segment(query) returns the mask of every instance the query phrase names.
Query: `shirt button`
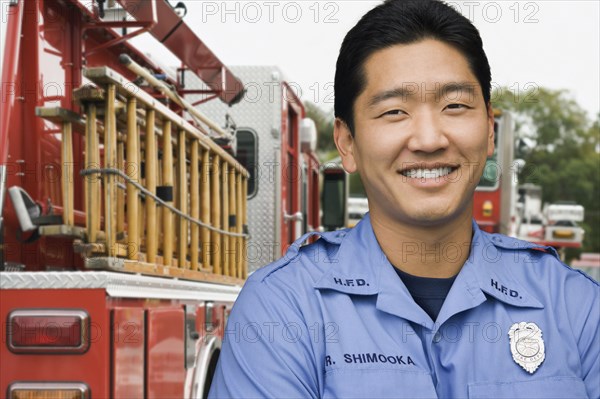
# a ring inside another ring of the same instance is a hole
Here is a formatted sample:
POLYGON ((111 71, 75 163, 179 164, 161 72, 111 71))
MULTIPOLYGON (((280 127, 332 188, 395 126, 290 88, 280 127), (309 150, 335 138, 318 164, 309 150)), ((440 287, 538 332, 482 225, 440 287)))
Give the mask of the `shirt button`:
POLYGON ((442 338, 442 334, 440 332, 436 332, 434 335, 433 340, 434 343, 438 343, 440 342, 442 338))

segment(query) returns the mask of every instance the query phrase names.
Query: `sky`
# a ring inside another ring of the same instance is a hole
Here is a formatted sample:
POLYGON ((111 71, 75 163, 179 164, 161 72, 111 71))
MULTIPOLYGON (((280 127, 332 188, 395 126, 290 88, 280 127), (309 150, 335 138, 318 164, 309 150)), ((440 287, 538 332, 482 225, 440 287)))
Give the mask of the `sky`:
MULTIPOLYGON (((366 11, 377 5, 380 1, 329 1, 325 0, 281 1, 215 1, 183 0, 189 10, 184 20, 226 65, 276 65, 282 70, 287 80, 294 83, 303 99, 315 102, 325 109, 333 108, 333 81, 336 57, 344 35, 366 11)), ((593 117, 600 111, 600 0, 577 1, 509 1, 452 1, 448 2, 471 20, 480 31, 492 69, 493 84, 524 90, 537 87, 570 90, 574 99, 593 117)), ((136 40, 144 51, 150 52, 164 63, 177 66, 177 59, 148 36, 136 40)), ((5 16, 3 7, 2 23, 4 28, 5 16)), ((171 0, 173 5, 180 0, 171 0)), ((7 0, 0 0, 3 6, 7 0)), ((4 36, 2 29, 2 47, 4 36)))
MULTIPOLYGON (((226 65, 276 65, 282 69, 287 79, 299 85, 303 99, 315 102, 327 110, 333 107, 333 78, 338 51, 345 34, 365 12, 380 3, 379 1, 226 1, 204 1, 186 0, 188 11, 185 20, 226 65)), ((581 1, 510 1, 454 1, 450 3, 472 21, 480 31, 491 66, 494 84, 523 89, 538 87, 569 90, 576 101, 592 116, 600 112, 600 2, 595 0, 581 1)))

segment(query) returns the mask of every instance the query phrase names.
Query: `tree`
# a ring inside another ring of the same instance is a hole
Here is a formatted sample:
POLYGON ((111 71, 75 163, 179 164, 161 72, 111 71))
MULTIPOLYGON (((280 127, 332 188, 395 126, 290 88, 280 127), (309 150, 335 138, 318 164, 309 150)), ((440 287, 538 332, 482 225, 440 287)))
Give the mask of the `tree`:
POLYGON ((329 155, 333 154, 332 157, 337 154, 335 145, 333 139, 333 132, 334 120, 333 115, 325 111, 312 102, 307 101, 304 103, 306 111, 306 117, 311 118, 315 123, 318 132, 317 147, 317 151, 322 160, 327 160, 329 155))
POLYGON ((525 159, 526 165, 519 175, 519 183, 533 183, 542 186, 543 202, 573 201, 585 207, 585 221, 581 224, 586 233, 582 251, 567 251, 567 259, 577 256, 579 252, 600 252, 600 205, 598 200, 600 192, 600 113, 592 124, 585 111, 572 99, 567 91, 534 87, 522 92, 513 92, 504 86, 494 91, 492 98, 494 107, 513 113, 516 123, 516 136, 521 144, 517 149, 517 156, 525 159))

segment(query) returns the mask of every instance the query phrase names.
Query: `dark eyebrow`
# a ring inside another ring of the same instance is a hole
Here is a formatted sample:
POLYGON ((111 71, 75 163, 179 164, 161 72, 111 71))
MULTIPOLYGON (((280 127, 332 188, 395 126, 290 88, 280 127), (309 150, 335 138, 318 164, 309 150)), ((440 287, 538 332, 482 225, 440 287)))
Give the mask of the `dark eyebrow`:
POLYGON ((474 83, 466 82, 456 82, 452 83, 448 83, 442 86, 438 94, 444 95, 453 92, 458 92, 463 93, 469 95, 472 99, 476 94, 476 88, 475 90, 476 85, 474 83))
MULTIPOLYGON (((408 84, 378 93, 371 98, 368 103, 368 107, 372 107, 386 100, 393 98, 413 98, 418 96, 422 87, 417 86, 414 82, 413 84, 408 84)), ((476 83, 466 82, 454 82, 450 83, 446 83, 440 87, 439 84, 436 84, 436 90, 428 91, 421 95, 429 96, 434 93, 438 100, 442 97, 451 93, 459 93, 468 95, 472 99, 476 94, 476 83)))
POLYGON ((384 91, 379 93, 375 95, 369 100, 368 105, 369 107, 373 107, 379 103, 392 98, 396 98, 400 97, 404 98, 409 97, 414 97, 417 93, 413 90, 409 89, 405 87, 398 87, 393 89, 384 91))

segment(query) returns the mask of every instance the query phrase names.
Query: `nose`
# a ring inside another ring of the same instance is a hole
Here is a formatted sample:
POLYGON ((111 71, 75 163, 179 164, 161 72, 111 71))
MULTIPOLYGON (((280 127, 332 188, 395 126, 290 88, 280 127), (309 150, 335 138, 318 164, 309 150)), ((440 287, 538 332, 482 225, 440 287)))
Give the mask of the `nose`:
POLYGON ((433 153, 440 150, 446 149, 450 145, 439 116, 432 111, 428 110, 419 113, 415 116, 413 126, 407 146, 410 151, 417 152, 433 153))

